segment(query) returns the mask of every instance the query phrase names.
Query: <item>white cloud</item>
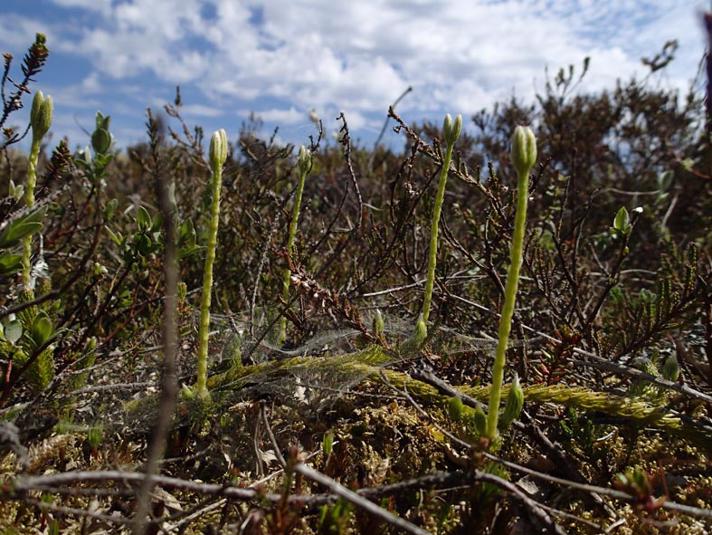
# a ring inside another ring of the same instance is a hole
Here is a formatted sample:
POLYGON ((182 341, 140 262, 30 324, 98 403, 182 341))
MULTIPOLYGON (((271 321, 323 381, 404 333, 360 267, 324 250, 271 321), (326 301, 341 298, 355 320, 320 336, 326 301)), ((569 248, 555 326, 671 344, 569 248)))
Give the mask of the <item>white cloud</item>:
POLYGON ((112 1, 110 0, 52 0, 52 2, 62 7, 80 8, 92 11, 96 11, 106 15, 110 14, 112 1))
POLYGON ((203 117, 201 118, 210 117, 210 118, 219 117, 225 115, 225 111, 219 108, 200 104, 183 104, 180 109, 181 114, 185 117, 203 117))
MULTIPOLYGON (((680 39, 679 57, 662 81, 680 89, 693 77, 705 44, 697 19, 706 2, 667 0, 448 0, 334 2, 330 0, 184 0, 177 2, 170 0, 52 0, 59 6, 88 9, 92 14, 93 26, 72 29, 47 23, 63 50, 88 59, 103 77, 124 78, 152 74, 165 83, 191 85, 212 101, 210 107, 185 109, 196 116, 217 117, 223 104, 252 109, 266 109, 259 114, 267 121, 295 125, 306 120, 302 111, 314 108, 331 122, 339 110, 346 109, 352 127, 378 129, 388 105, 410 84, 415 90, 401 103, 401 111, 415 117, 433 113, 472 113, 512 94, 529 100, 544 87, 546 66, 553 76, 560 66, 579 65, 585 56, 591 56, 591 69, 581 87, 585 90, 607 88, 618 78, 647 74, 639 59, 656 53, 668 38, 680 39)), ((29 25, 26 19, 0 19, 0 42, 26 42, 29 25)), ((84 90, 91 91, 91 80, 85 81, 84 90)))
POLYGON ((49 43, 54 42, 54 32, 50 29, 50 25, 44 22, 12 14, 3 14, 0 18, 0 45, 3 51, 11 49, 25 51, 34 42, 36 33, 39 32, 44 33, 48 38, 49 43))
MULTIPOLYGON (((298 111, 294 106, 287 109, 281 109, 275 108, 264 110, 260 110, 254 111, 256 115, 264 121, 285 125, 305 124, 309 122, 307 113, 303 111, 298 111)), ((249 114, 251 110, 241 110, 239 114, 241 115, 245 115, 249 114)))
MULTIPOLYGON (((198 79, 209 66, 211 59, 192 47, 185 47, 182 42, 200 35, 205 26, 200 14, 202 3, 198 0, 184 0, 177 2, 162 0, 134 0, 129 2, 109 4, 108 11, 102 10, 103 17, 95 27, 83 28, 78 39, 64 44, 64 50, 87 57, 99 71, 118 79, 153 71, 159 78, 175 83, 184 83, 198 79)), ((59 0, 60 4, 68 1, 75 5, 83 4, 83 0, 59 0)))

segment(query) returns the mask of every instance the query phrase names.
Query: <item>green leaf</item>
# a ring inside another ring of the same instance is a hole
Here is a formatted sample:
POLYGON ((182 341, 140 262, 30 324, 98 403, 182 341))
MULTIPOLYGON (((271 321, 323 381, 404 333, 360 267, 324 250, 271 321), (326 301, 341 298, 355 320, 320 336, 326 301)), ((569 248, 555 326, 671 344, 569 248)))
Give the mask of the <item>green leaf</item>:
POLYGON ((47 210, 47 206, 45 205, 36 210, 35 210, 22 217, 21 220, 25 222, 29 222, 42 223, 44 219, 47 210))
POLYGON ((10 343, 14 344, 21 338, 23 331, 22 325, 19 320, 15 319, 6 324, 4 329, 5 333, 5 337, 10 343))
POLYGON ((520 384, 517 373, 515 373, 510 389, 506 405, 500 420, 500 425, 502 429, 507 429, 514 420, 518 419, 523 407, 524 399, 523 389, 520 384))
POLYGON ((21 184, 16 186, 11 179, 9 182, 9 196, 13 198, 18 201, 21 199, 24 193, 24 185, 21 184))
POLYGON ((31 329, 31 337, 38 348, 43 345, 51 338, 54 331, 52 323, 48 316, 44 312, 40 312, 33 322, 31 329))
POLYGON ((178 252, 178 258, 181 260, 190 257, 205 248, 200 246, 194 245, 189 245, 191 246, 181 247, 178 252))
POLYGON ((322 444, 322 450, 324 455, 328 457, 331 453, 333 449, 334 436, 333 432, 327 432, 324 436, 322 444))
POLYGON ((658 185, 658 189, 662 191, 667 190, 670 186, 672 182, 674 177, 674 173, 669 170, 660 173, 657 178, 658 185))
POLYGON ((104 226, 111 240, 117 245, 121 245, 123 242, 123 237, 121 233, 112 231, 108 226, 104 226))
POLYGON ((614 219, 612 228, 615 233, 620 236, 620 235, 624 236, 629 234, 632 228, 630 224, 630 217, 628 212, 625 207, 621 207, 616 214, 614 219))
POLYGON ((111 136, 107 129, 101 128, 97 128, 93 133, 91 137, 92 149, 99 155, 104 155, 109 149, 111 145, 111 136))
POLYGON ((625 207, 621 207, 618 211, 614 219, 613 227, 617 230, 623 232, 628 225, 630 220, 628 212, 625 207))
POLYGON ((181 223, 179 229, 179 241, 189 246, 192 246, 196 244, 196 232, 192 220, 187 219, 181 223))
POLYGON ((148 212, 143 206, 139 206, 137 212, 136 216, 136 220, 139 230, 147 230, 151 228, 152 224, 151 216, 148 212))
POLYGON ((29 223, 15 222, 10 224, 0 236, 0 248, 8 248, 17 245, 23 238, 32 234, 40 230, 42 227, 42 223, 29 223))
POLYGON ((46 207, 40 209, 32 212, 10 223, 0 234, 0 249, 4 249, 12 247, 16 245, 25 237, 41 229, 46 207))
POLYGON ((487 417, 482 408, 478 406, 475 410, 473 419, 475 428, 477 432, 480 436, 484 436, 486 432, 486 425, 487 417))
MULTIPOLYGON (((156 213, 151 219, 152 221, 150 229, 153 231, 155 235, 160 237, 162 231, 163 225, 163 221, 162 217, 160 213, 156 213)), ((156 238, 158 242, 161 239, 156 238)))
POLYGON ((0 256, 0 276, 6 276, 16 272, 21 268, 22 256, 15 254, 4 254, 0 256))
POLYGON ((101 112, 97 112, 96 117, 96 129, 104 129, 108 131, 110 128, 110 122, 111 116, 104 116, 101 112))
POLYGON ((141 233, 136 236, 134 240, 134 247, 137 252, 141 255, 145 257, 151 253, 153 249, 153 242, 150 237, 150 236, 144 233, 141 233))

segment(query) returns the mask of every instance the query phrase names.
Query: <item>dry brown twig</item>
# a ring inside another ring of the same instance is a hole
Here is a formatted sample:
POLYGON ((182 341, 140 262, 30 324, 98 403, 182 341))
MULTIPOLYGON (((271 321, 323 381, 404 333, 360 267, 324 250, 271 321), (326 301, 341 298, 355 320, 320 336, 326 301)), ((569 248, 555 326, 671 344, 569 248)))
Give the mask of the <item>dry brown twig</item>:
POLYGON ((146 527, 146 515, 149 509, 151 492, 154 485, 152 475, 157 472, 166 446, 167 439, 174 413, 178 394, 176 359, 178 344, 177 315, 177 289, 178 283, 176 211, 175 200, 171 194, 172 187, 166 174, 162 174, 160 156, 161 138, 149 110, 148 115, 148 127, 151 139, 154 178, 163 220, 165 239, 164 281, 165 287, 164 312, 162 325, 163 367, 162 388, 157 418, 145 468, 145 478, 136 497, 137 504, 133 527, 133 535, 143 535, 146 527))

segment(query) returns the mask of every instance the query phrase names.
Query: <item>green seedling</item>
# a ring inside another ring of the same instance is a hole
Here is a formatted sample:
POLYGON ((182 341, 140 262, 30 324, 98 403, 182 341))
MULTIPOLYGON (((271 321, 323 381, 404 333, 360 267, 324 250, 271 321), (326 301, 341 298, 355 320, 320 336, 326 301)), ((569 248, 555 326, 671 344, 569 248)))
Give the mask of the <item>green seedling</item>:
POLYGON ((443 121, 443 134, 446 148, 439 177, 438 188, 433 208, 427 270, 422 309, 417 321, 414 334, 401 345, 400 352, 407 353, 418 350, 423 344, 427 338, 427 324, 430 314, 435 277, 437 255, 439 224, 447 181, 450 166, 455 144, 462 130, 462 118, 459 114, 454 121, 448 113, 443 121))
MULTIPOLYGON (((290 257, 294 255, 299 216, 301 208, 302 198, 306 179, 310 172, 312 167, 312 156, 310 151, 303 146, 301 146, 299 151, 297 163, 299 174, 299 178, 288 232, 287 251, 290 257)), ((288 266, 284 268, 283 277, 282 299, 287 304, 289 297, 289 292, 291 281, 291 271, 288 266)), ((287 319, 284 315, 280 321, 280 328, 278 341, 280 346, 284 344, 286 340, 287 319)))
POLYGON ((536 139, 531 129, 527 127, 518 126, 515 130, 512 140, 511 160, 518 176, 518 186, 517 205, 510 254, 510 264, 506 281, 504 303, 500 318, 498 333, 498 341, 492 373, 492 386, 490 390, 486 435, 492 442, 497 437, 499 410, 506 354, 514 310, 522 260, 528 198, 529 176, 535 164, 537 157, 536 139))
POLYGON ((524 393, 519 381, 518 375, 515 373, 507 399, 507 403, 500 419, 499 428, 503 430, 507 429, 519 416, 523 408, 524 398, 524 393))
POLYGON ((207 248, 204 268, 202 292, 200 306, 200 318, 198 340, 197 379, 193 393, 200 399, 209 399, 209 393, 207 387, 207 367, 211 298, 213 280, 213 267, 216 253, 220 206, 220 197, 223 167, 227 159, 228 151, 228 143, 226 131, 221 129, 214 133, 211 139, 209 151, 209 161, 212 174, 211 191, 212 197, 207 248))
MULTIPOLYGON (((27 169, 27 179, 24 190, 24 198, 26 207, 31 210, 35 204, 35 191, 37 176, 37 168, 42 139, 48 131, 52 123, 53 102, 50 96, 45 97, 41 91, 37 91, 33 100, 30 117, 30 123, 32 130, 32 140, 27 169)), ((30 300, 33 296, 33 285, 31 269, 32 235, 24 236, 23 242, 22 263, 22 280, 24 291, 30 300)))
POLYGON ((324 436, 322 442, 322 452, 327 459, 331 454, 333 450, 334 440, 334 435, 333 431, 328 431, 324 436))
POLYGON ((431 232, 429 248, 428 266, 421 317, 427 326, 430 313, 435 277, 435 272, 437 256, 439 224, 450 165, 455 144, 461 132, 462 126, 462 118, 459 114, 453 122, 449 114, 444 118, 443 129, 446 149, 439 177, 438 189, 436 194, 431 223, 431 232))
MULTIPOLYGON (((18 314, 23 330, 23 337, 18 343, 19 349, 15 354, 14 360, 19 368, 32 360, 26 374, 30 382, 39 392, 45 390, 55 377, 54 348, 53 341, 61 334, 61 330, 56 329, 52 320, 53 308, 52 302, 46 302, 41 305, 29 307, 18 314)), ((74 158, 77 165, 83 168, 88 179, 101 188, 107 167, 113 158, 109 151, 112 139, 109 129, 110 117, 97 113, 96 120, 96 128, 92 136, 93 158, 87 149, 82 157, 74 158), (102 131, 102 136, 97 135, 97 131, 102 131), (103 139, 101 146, 96 142, 103 139)), ((31 114, 31 124, 33 132, 32 145, 28 167, 28 179, 24 193, 27 207, 34 207, 34 190, 36 182, 36 165, 41 140, 50 128, 52 113, 52 100, 38 92, 34 99, 31 114)), ((31 243, 31 233, 40 229, 45 207, 30 213, 27 217, 17 221, 9 236, 4 234, 0 238, 0 243, 24 233, 29 232, 23 239, 23 283, 26 297, 31 299, 34 295, 34 282, 30 265, 31 243)), ((40 284, 40 293, 47 295, 51 290, 49 279, 41 279, 40 284)))
POLYGON ((381 339, 384 335, 385 329, 385 323, 383 315, 380 310, 381 309, 376 309, 376 312, 373 318, 372 323, 372 328, 374 336, 381 339))
POLYGON ((423 345, 427 337, 427 326, 421 313, 418 318, 414 333, 400 345, 399 350, 401 354, 407 355, 418 351, 423 345))

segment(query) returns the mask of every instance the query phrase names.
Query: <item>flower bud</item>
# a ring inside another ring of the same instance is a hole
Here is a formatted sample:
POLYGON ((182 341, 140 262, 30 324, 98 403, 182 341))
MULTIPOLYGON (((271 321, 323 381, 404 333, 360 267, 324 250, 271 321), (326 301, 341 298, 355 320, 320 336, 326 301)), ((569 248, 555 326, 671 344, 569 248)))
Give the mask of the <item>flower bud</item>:
POLYGON ((41 91, 37 91, 33 99, 30 117, 30 121, 33 132, 33 140, 40 140, 47 132, 51 125, 53 108, 53 104, 51 96, 45 97, 41 91))
POLYGON ((512 137, 511 159, 517 173, 520 177, 528 174, 535 165, 537 157, 537 152, 536 139, 531 128, 523 126, 517 126, 512 137))
POLYGON ((459 137, 462 127, 462 116, 458 115, 453 123, 450 114, 446 114, 443 125, 443 132, 445 141, 448 146, 453 146, 459 137))
POLYGON ((30 116, 30 122, 33 128, 34 129, 39 121, 39 117, 41 113, 42 106, 44 102, 45 98, 43 92, 39 90, 35 92, 32 104, 30 116))
POLYGON ((442 129, 443 129, 443 134, 446 140, 448 138, 450 131, 452 127, 452 118, 450 114, 449 113, 445 115, 445 116, 442 129))
POLYGON ((312 163, 312 157, 311 152, 307 148, 302 145, 299 150, 298 157, 297 161, 300 174, 305 175, 309 173, 312 163))
POLYGON ((511 423, 518 418, 523 408, 524 398, 523 390, 520 384, 517 373, 515 373, 510 389, 506 405, 500 420, 500 426, 502 430, 508 428, 511 423))
POLYGON ((224 129, 220 129, 215 131, 211 139, 209 151, 210 164, 213 169, 220 168, 222 167, 227 159, 228 151, 228 144, 227 135, 224 129))
POLYGON ((673 352, 665 359, 662 370, 662 374, 663 378, 669 381, 676 381, 679 377, 680 373, 680 369, 676 354, 677 353, 673 352))

